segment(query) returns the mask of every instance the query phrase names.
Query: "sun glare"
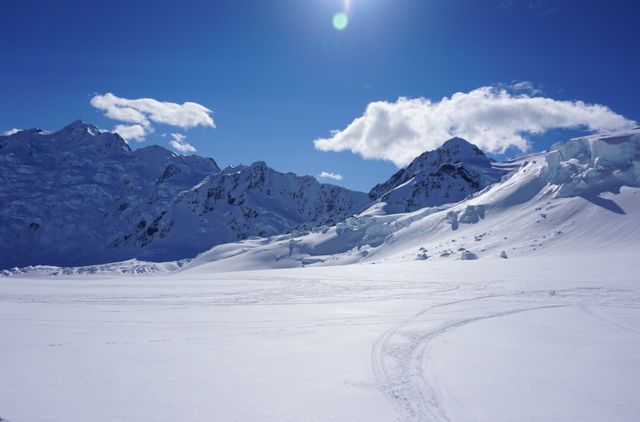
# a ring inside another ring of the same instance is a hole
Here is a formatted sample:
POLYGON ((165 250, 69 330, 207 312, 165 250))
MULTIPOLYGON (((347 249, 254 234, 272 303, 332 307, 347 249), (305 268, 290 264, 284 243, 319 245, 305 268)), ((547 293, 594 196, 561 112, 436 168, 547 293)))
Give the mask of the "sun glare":
POLYGON ((348 16, 343 12, 339 12, 334 15, 334 16, 332 21, 333 25, 336 30, 341 31, 345 29, 348 25, 348 16))

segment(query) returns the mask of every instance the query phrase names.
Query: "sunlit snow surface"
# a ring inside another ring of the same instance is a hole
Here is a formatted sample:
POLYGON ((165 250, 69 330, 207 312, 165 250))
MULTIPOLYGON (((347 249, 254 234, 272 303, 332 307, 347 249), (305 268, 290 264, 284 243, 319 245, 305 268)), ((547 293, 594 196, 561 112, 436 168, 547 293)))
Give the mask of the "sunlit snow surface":
POLYGON ((217 246, 189 261, 159 264, 134 260, 79 268, 33 267, 3 271, 0 281, 0 417, 12 421, 461 421, 468 422, 611 421, 634 422, 640 420, 640 262, 640 132, 633 132, 577 139, 553 148, 552 152, 534 154, 504 163, 492 163, 508 175, 461 202, 388 215, 382 202, 334 226, 217 246))
POLYGON ((505 259, 489 258, 473 261, 429 261, 218 273, 193 269, 167 275, 123 275, 15 276, 0 279, 0 417, 13 421, 396 421, 635 421, 639 420, 640 362, 640 263, 634 250, 592 255, 505 259))

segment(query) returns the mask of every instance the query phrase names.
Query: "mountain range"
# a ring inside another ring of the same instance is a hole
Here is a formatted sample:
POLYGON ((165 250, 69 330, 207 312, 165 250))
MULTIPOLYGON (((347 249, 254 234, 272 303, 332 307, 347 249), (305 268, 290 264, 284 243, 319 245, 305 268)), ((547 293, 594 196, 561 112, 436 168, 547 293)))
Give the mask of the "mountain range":
MULTIPOLYGON (((354 264, 374 264, 390 262, 526 258, 533 256, 540 258, 592 256, 625 256, 640 245, 640 129, 630 131, 589 136, 555 144, 550 151, 530 154, 503 162, 492 162, 484 166, 466 165, 464 159, 453 166, 464 170, 465 177, 454 178, 455 188, 450 183, 442 184, 428 196, 413 196, 422 180, 437 178, 438 170, 427 177, 418 172, 409 179, 402 170, 388 182, 389 192, 411 192, 393 203, 392 207, 407 206, 408 212, 388 213, 385 192, 365 210, 331 227, 319 227, 305 233, 291 233, 268 239, 253 239, 217 246, 188 262, 184 269, 200 267, 199 271, 212 272, 291 267, 354 264), (411 211, 416 197, 426 202, 439 195, 441 200, 425 207, 411 211), (501 174, 500 180, 483 187, 482 176, 497 178, 501 174), (469 188, 478 189, 457 202, 446 202, 464 195, 469 188), (476 175, 472 182, 466 183, 466 173, 476 175)), ((449 163, 436 163, 432 168, 448 167, 449 163)), ((427 153, 424 157, 432 157, 435 153, 427 153)), ((406 168, 418 166, 415 162, 406 168)))
POLYGON ((425 152, 367 194, 319 182, 314 177, 277 172, 262 162, 220 169, 213 159, 191 155, 180 155, 155 145, 134 150, 117 134, 100 131, 93 125, 77 121, 52 134, 34 128, 0 138, 0 269, 33 265, 86 266, 133 259, 153 262, 176 261, 202 254, 189 265, 216 263, 230 268, 316 265, 396 259, 471 258, 489 254, 503 257, 549 246, 565 232, 588 227, 588 215, 599 218, 599 224, 612 230, 631 225, 619 233, 621 241, 638 239, 638 228, 629 219, 638 201, 635 188, 640 187, 640 130, 579 138, 554 146, 552 150, 502 162, 491 160, 476 146, 461 138, 449 139, 437 150, 425 152))
POLYGON ((132 150, 118 134, 99 131, 94 125, 76 121, 59 131, 50 134, 36 128, 0 138, 0 268, 38 264, 51 264, 67 266, 112 262, 132 258, 160 261, 188 258, 217 244, 258 236, 271 236, 307 224, 332 224, 362 209, 368 202, 368 195, 336 186, 318 183, 313 177, 277 172, 261 161, 248 166, 232 167, 221 170, 213 159, 190 155, 179 155, 157 145, 132 150))

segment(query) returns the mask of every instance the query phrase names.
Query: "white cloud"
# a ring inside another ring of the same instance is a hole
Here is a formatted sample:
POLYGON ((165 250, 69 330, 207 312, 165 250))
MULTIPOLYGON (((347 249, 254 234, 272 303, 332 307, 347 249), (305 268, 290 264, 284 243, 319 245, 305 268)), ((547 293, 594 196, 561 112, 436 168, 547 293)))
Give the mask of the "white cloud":
POLYGON ((119 125, 113 129, 126 139, 134 139, 142 142, 147 133, 153 132, 152 123, 162 124, 187 129, 198 126, 215 127, 215 123, 211 117, 212 111, 202 105, 192 102, 186 102, 182 104, 160 101, 150 98, 130 99, 118 97, 111 93, 107 93, 103 95, 95 95, 90 102, 92 106, 104 112, 105 116, 115 120, 132 124, 133 125, 119 125), (125 134, 131 137, 126 138, 125 134))
POLYGON ((212 111, 197 103, 187 102, 180 104, 168 102, 162 102, 151 98, 129 99, 117 97, 111 93, 96 95, 91 100, 91 105, 104 112, 106 116, 116 120, 148 126, 152 122, 170 125, 186 129, 198 126, 215 127, 215 123, 211 117, 212 111))
POLYGON ((22 131, 22 130, 17 128, 13 128, 13 129, 8 130, 4 132, 3 133, 4 136, 9 136, 22 131))
POLYGON ((191 145, 187 143, 180 143, 176 141, 172 140, 171 142, 170 140, 170 145, 175 149, 180 152, 186 153, 187 152, 196 152, 196 148, 191 145))
POLYGON ((186 135, 178 133, 172 133, 168 134, 177 142, 179 143, 183 143, 185 141, 186 137, 186 135))
MULTIPOLYGON (((482 87, 466 93, 460 92, 436 102, 422 97, 413 99, 401 97, 395 102, 378 101, 369 104, 363 115, 357 118, 343 130, 332 131, 329 138, 314 140, 315 148, 321 151, 350 151, 368 159, 381 159, 391 161, 400 167, 405 165, 424 151, 435 149, 448 139, 455 136, 463 137, 488 152, 503 152, 511 146, 526 151, 530 146, 527 135, 544 133, 552 129, 583 129, 593 132, 633 128, 637 124, 602 105, 585 103, 581 101, 562 101, 533 95, 531 92, 516 94, 504 88, 482 87)), ((523 84, 520 88, 530 88, 523 84)))
POLYGON ((173 139, 169 143, 174 149, 178 151, 183 153, 192 152, 196 152, 196 148, 190 144, 185 142, 186 137, 184 134, 176 133, 171 133, 170 135, 173 139))
POLYGON ((132 125, 116 125, 113 130, 113 131, 121 136, 124 140, 128 142, 132 140, 140 142, 144 141, 145 137, 149 130, 141 125, 137 124, 132 125))
POLYGON ((343 177, 342 175, 330 172, 322 171, 318 177, 321 178, 327 179, 331 179, 336 181, 340 181, 344 178, 343 177))

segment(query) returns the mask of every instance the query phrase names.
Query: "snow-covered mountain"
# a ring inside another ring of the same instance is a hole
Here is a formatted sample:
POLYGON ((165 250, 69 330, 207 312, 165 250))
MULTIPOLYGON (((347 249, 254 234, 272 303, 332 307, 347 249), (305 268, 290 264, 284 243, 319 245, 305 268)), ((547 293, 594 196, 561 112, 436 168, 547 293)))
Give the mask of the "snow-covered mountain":
POLYGON ((400 170, 385 182, 375 186, 369 193, 371 199, 379 202, 383 202, 385 211, 389 213, 398 213, 411 212, 425 207, 442 205, 448 203, 455 203, 499 180, 505 173, 476 146, 461 138, 452 138, 435 150, 425 152, 415 159, 406 167, 400 170))
MULTIPOLYGON (((186 265, 185 269, 203 266, 202 271, 225 271, 252 268, 265 268, 417 260, 459 260, 544 255, 565 256, 586 253, 614 253, 637 249, 640 243, 640 129, 630 131, 579 138, 554 145, 550 152, 536 153, 503 163, 491 163, 491 168, 504 175, 500 181, 487 187, 457 203, 426 207, 412 212, 393 214, 386 213, 384 201, 377 203, 364 212, 332 227, 320 227, 302 235, 286 235, 271 239, 258 239, 215 247, 186 265)), ((403 171, 394 183, 402 187, 403 171)), ((385 187, 374 191, 385 191, 385 187)))
MULTIPOLYGON (((112 243, 113 247, 126 249, 149 248, 151 252, 170 248, 179 249, 181 257, 192 257, 215 244, 225 243, 256 236, 267 237, 283 233, 289 230, 326 224, 331 225, 363 209, 369 202, 365 193, 351 191, 337 186, 319 183, 311 176, 300 177, 292 173, 280 173, 270 168, 263 162, 257 162, 249 166, 229 167, 218 173, 209 175, 192 187, 179 193, 170 206, 144 218, 117 237, 112 243)), ((154 255, 152 259, 161 260, 165 255, 154 255)))
POLYGON ((57 132, 49 133, 36 129, 21 131, 9 136, 0 136, 0 268, 41 264, 68 266, 105 263, 135 258, 162 261, 191 257, 217 244, 259 235, 268 236, 307 224, 320 223, 331 224, 364 209, 368 200, 366 194, 319 183, 312 178, 280 173, 268 168, 264 163, 221 171, 212 158, 178 155, 158 146, 151 146, 133 151, 118 134, 101 132, 92 125, 77 121, 57 132))
MULTIPOLYGON (((78 266, 129 260, 172 261, 200 255, 190 263, 171 266, 182 271, 202 264, 213 270, 284 267, 406 260, 463 259, 539 254, 560 249, 574 253, 587 249, 640 247, 640 129, 574 139, 554 146, 550 152, 532 154, 506 162, 491 161, 478 148, 463 139, 453 138, 436 150, 425 153, 367 194, 319 183, 312 177, 274 171, 263 162, 220 170, 213 159, 178 155, 156 145, 132 151, 118 135, 99 131, 90 125, 77 121, 57 133, 27 130, 0 139, 0 268, 39 265, 78 266)), ((132 261, 120 267, 153 269, 157 266, 132 261)))

